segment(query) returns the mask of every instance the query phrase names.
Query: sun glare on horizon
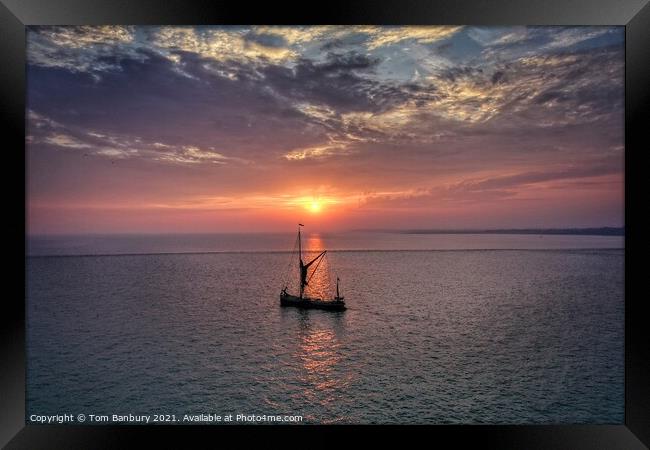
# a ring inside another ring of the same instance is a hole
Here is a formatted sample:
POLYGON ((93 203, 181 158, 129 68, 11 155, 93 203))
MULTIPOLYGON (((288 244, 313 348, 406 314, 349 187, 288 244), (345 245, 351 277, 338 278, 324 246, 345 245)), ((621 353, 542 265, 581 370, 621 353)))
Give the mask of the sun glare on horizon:
POLYGON ((321 211, 322 205, 320 201, 316 199, 312 200, 309 206, 309 210, 313 213, 318 213, 321 211))

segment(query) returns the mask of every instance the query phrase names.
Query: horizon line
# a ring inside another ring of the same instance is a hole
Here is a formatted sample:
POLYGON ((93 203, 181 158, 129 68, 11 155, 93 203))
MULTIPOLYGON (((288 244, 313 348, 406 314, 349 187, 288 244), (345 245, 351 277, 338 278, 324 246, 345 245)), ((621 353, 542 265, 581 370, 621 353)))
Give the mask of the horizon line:
MULTIPOLYGON (((365 232, 409 234, 527 234, 583 235, 614 236, 625 236, 625 226, 602 226, 600 227, 560 227, 538 228, 531 227, 519 228, 360 228, 324 231, 334 233, 365 232)), ((116 232, 75 232, 53 233, 25 233, 26 238, 77 236, 150 236, 175 235, 198 235, 231 234, 245 235, 250 234, 282 234, 291 232, 287 231, 203 231, 177 232, 173 231, 155 232, 132 231, 116 232)))

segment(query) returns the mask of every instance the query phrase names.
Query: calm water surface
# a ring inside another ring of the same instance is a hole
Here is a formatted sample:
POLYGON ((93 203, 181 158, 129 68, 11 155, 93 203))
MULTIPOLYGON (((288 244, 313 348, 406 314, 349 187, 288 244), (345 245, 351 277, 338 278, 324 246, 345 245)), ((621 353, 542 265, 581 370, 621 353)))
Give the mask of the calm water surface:
MULTIPOLYGON (((35 256, 46 255, 79 255, 179 253, 289 251, 296 235, 284 233, 269 234, 234 234, 102 235, 68 236, 36 236, 29 239, 28 246, 28 254, 35 256)), ((306 234, 307 245, 314 248, 324 245, 330 250, 447 250, 528 249, 624 248, 624 236, 533 235, 461 234, 409 234, 374 232, 349 232, 326 234, 306 234)))
POLYGON ((305 243, 312 256, 319 247, 343 250, 331 252, 312 283, 315 294, 325 295, 334 276, 340 275, 349 310, 339 313, 280 308, 278 295, 284 279, 293 280, 288 250, 294 244, 291 235, 276 235, 246 239, 241 235, 236 239, 214 235, 202 243, 198 237, 59 238, 30 242, 30 254, 68 255, 100 253, 104 256, 34 256, 27 259, 28 414, 84 413, 89 414, 299 414, 316 423, 623 423, 623 362, 624 276, 622 238, 577 236, 394 236, 346 237, 310 235, 305 243), (121 256, 116 253, 151 253, 121 256))

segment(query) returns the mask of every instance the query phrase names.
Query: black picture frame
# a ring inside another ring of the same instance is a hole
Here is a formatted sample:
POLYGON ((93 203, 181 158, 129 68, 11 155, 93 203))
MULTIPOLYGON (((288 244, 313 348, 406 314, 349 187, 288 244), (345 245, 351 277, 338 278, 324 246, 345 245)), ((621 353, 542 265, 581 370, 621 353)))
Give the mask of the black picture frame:
POLYGON ((8 195, 4 224, 10 227, 8 237, 12 243, 5 281, 15 289, 2 299, 2 361, 0 365, 0 444, 12 448, 110 448, 157 442, 164 448, 190 447, 187 440, 208 437, 209 446, 219 445, 225 437, 236 435, 238 439, 283 435, 288 441, 307 443, 313 433, 319 434, 319 443, 340 444, 342 434, 370 430, 374 438, 401 441, 415 432, 433 443, 476 444, 492 448, 519 449, 551 448, 556 449, 635 449, 650 446, 650 350, 644 304, 648 296, 633 294, 632 259, 641 252, 644 226, 635 220, 632 226, 633 201, 641 201, 641 195, 634 185, 643 179, 638 161, 648 147, 645 136, 650 97, 650 5, 647 0, 551 0, 528 2, 514 0, 374 1, 328 1, 321 5, 271 2, 257 4, 229 1, 145 0, 0 0, 0 111, 4 134, 5 172, 1 182, 8 195), (25 118, 25 26, 49 24, 140 24, 389 24, 552 25, 625 25, 625 228, 626 289, 625 294, 625 423, 621 425, 431 426, 379 427, 349 426, 250 427, 232 426, 173 426, 169 427, 25 425, 25 193, 26 171, 24 154, 25 118))

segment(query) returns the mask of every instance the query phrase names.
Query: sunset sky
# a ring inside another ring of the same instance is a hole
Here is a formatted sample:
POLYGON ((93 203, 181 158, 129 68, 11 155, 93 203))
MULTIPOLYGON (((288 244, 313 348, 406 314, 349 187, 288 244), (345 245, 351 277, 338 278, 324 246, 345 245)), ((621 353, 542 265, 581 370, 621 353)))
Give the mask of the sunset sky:
POLYGON ((615 27, 195 27, 110 27, 31 27, 28 32, 26 139, 28 231, 32 234, 69 233, 293 231, 298 220, 325 231, 364 228, 487 228, 623 226, 624 27, 615 27))

